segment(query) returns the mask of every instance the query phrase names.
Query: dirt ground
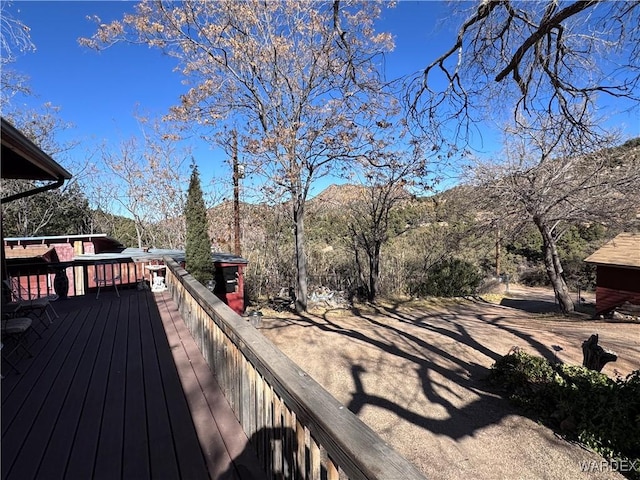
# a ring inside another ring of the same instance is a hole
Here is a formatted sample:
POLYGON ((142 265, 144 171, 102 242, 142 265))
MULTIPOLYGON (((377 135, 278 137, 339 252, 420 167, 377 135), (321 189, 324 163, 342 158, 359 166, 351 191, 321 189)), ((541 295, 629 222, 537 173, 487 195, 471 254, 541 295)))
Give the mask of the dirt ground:
POLYGON ((494 391, 484 379, 493 363, 515 346, 531 353, 573 364, 582 363, 581 343, 596 332, 602 346, 619 354, 617 362, 605 366, 603 372, 612 377, 640 369, 640 324, 623 324, 589 320, 585 317, 565 318, 553 313, 553 295, 543 289, 529 290, 514 286, 506 296, 497 298, 502 305, 470 300, 426 302, 398 302, 380 307, 363 306, 352 311, 328 310, 299 316, 265 311, 260 330, 286 354, 424 473, 430 479, 548 479, 623 478, 620 474, 603 469, 601 456, 560 438, 552 431, 521 415, 494 391))

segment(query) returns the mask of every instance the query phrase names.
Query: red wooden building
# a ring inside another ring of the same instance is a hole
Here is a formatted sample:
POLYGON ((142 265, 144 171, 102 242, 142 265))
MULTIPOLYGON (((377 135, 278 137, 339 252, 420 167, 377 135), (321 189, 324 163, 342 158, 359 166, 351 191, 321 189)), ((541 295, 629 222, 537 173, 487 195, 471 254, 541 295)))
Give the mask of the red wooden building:
POLYGON ((588 263, 595 264, 597 268, 596 295, 596 315, 606 314, 626 302, 640 305, 640 234, 622 233, 584 260, 588 263))
MULTIPOLYGON (((120 286, 136 286, 140 281, 147 280, 151 286, 154 274, 164 275, 162 269, 154 270, 149 266, 159 267, 166 255, 184 266, 186 252, 179 250, 125 248, 121 243, 105 234, 80 235, 5 238, 3 250, 9 274, 28 298, 35 298, 57 294, 62 297, 88 294, 97 290, 97 271, 102 272, 108 282, 120 286), (66 278, 63 294, 56 286, 56 277, 62 275, 66 278)), ((245 309, 243 272, 248 260, 228 253, 212 253, 215 269, 213 281, 210 287, 218 297, 238 314, 243 315, 245 309)))
POLYGON ((244 276, 243 272, 248 262, 246 259, 227 253, 212 253, 215 268, 214 277, 214 293, 218 297, 238 314, 242 315, 245 309, 244 280, 244 276))

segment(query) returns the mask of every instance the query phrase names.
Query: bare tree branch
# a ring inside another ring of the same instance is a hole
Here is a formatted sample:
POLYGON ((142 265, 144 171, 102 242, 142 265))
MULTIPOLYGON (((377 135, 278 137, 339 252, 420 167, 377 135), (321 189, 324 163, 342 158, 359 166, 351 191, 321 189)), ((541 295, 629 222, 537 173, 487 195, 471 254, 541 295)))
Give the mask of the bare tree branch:
MULTIPOLYGON (((523 2, 501 1, 479 1, 461 26, 453 46, 428 65, 423 71, 408 79, 406 98, 412 117, 420 128, 435 136, 444 138, 452 131, 459 140, 468 141, 470 129, 485 119, 504 121, 509 120, 516 125, 525 120, 528 125, 542 113, 555 116, 584 129, 583 120, 597 110, 603 97, 626 99, 628 108, 637 109, 640 105, 640 7, 640 1, 618 2, 604 2, 597 0, 566 2, 549 1, 523 2)), ((598 131, 598 126, 593 126, 592 134, 598 131)))

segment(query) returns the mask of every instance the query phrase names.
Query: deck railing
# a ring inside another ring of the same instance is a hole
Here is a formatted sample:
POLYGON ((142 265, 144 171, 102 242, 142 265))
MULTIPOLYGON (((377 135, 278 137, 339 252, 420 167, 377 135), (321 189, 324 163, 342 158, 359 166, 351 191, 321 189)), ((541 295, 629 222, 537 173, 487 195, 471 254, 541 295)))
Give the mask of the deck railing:
POLYGON ((23 263, 6 266, 13 291, 24 299, 32 299, 56 295, 73 297, 97 291, 97 278, 101 279, 103 287, 113 285, 120 287, 125 286, 133 286, 150 275, 143 267, 150 262, 135 262, 130 259, 104 260, 98 259, 92 262, 84 261, 53 262, 43 263, 23 263))
POLYGON ((341 478, 364 479, 413 479, 424 478, 414 466, 395 451, 374 432, 287 357, 247 321, 238 315, 170 258, 164 258, 167 269, 166 279, 169 290, 206 361, 216 376, 222 390, 260 459, 265 472, 272 478, 320 479, 335 480, 341 478))

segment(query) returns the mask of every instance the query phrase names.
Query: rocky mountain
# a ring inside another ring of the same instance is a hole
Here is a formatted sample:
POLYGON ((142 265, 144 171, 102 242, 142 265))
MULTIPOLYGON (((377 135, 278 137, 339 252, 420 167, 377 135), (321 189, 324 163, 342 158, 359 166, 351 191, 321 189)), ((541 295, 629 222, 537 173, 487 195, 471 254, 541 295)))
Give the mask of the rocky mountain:
POLYGON ((360 198, 365 194, 366 187, 360 185, 344 184, 340 185, 332 184, 308 201, 308 205, 314 208, 330 208, 339 206, 343 206, 360 198))

